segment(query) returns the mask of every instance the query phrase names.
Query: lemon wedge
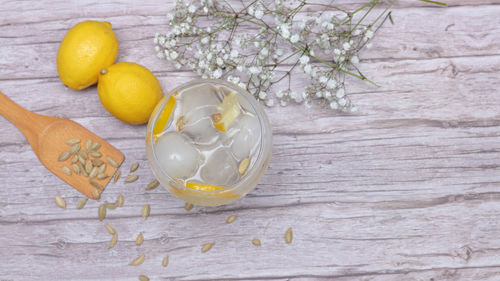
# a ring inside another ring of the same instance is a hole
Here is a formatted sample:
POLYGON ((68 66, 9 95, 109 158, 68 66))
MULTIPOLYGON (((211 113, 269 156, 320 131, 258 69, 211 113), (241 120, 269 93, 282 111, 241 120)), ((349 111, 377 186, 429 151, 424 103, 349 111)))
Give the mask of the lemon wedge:
POLYGON ((220 190, 225 188, 221 186, 220 186, 205 184, 198 183, 194 182, 188 182, 185 184, 188 188, 200 191, 215 191, 220 190))
POLYGON ((214 127, 218 130, 222 132, 226 132, 229 127, 233 122, 241 113, 241 108, 238 99, 237 95, 234 91, 225 96, 222 102, 219 106, 219 112, 211 116, 214 127))
POLYGON ((163 110, 159 116, 155 125, 153 128, 153 135, 157 135, 163 132, 169 120, 175 106, 177 99, 177 93, 176 93, 169 97, 169 98, 166 105, 163 110))

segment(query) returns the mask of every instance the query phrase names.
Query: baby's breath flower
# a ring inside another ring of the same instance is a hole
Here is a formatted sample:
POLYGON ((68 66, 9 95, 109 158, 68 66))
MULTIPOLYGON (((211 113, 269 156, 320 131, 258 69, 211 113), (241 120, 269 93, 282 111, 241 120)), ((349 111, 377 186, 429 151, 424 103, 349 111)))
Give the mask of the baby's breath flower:
POLYGON ((367 81, 355 65, 359 63, 359 50, 364 46, 371 47, 370 40, 378 28, 377 23, 379 16, 375 22, 364 22, 365 17, 359 22, 354 23, 354 14, 368 9, 373 5, 365 5, 360 9, 351 9, 350 20, 346 21, 346 14, 336 13, 326 5, 317 16, 308 16, 301 12, 301 20, 294 19, 299 11, 305 7, 316 5, 305 0, 269 0, 265 3, 261 0, 256 0, 241 10, 229 6, 228 1, 200 0, 177 0, 173 10, 167 13, 170 29, 164 33, 156 33, 153 39, 157 56, 162 59, 171 60, 175 68, 188 67, 203 78, 222 78, 245 89, 268 106, 274 106, 273 92, 280 105, 285 106, 291 103, 302 103, 309 108, 315 100, 323 100, 322 104, 332 109, 352 112, 356 109, 345 94, 345 76, 350 75, 367 81), (292 82, 296 75, 309 80, 310 84, 302 89, 291 89, 292 82), (248 25, 253 25, 255 29, 253 33, 248 33, 248 25))

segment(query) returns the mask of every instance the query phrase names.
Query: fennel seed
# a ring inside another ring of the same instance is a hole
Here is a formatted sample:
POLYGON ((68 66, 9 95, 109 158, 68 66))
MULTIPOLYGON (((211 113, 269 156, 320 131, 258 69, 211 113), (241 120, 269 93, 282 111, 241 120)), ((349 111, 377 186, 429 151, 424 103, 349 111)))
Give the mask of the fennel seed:
POLYGON ((76 144, 80 143, 80 139, 76 138, 69 138, 71 139, 67 139, 65 142, 67 145, 72 146, 76 144))
POLYGON ((204 253, 210 250, 215 243, 216 242, 210 242, 212 243, 207 243, 202 246, 201 251, 203 253, 204 253))
POLYGON ((108 156, 106 156, 106 159, 108 163, 112 166, 116 168, 118 168, 118 164, 117 163, 112 157, 108 156))
POLYGON ((238 169, 239 174, 241 175, 245 173, 249 166, 250 162, 250 158, 246 157, 248 158, 243 159, 240 163, 238 169))
POLYGON ((236 217, 236 215, 231 215, 231 216, 227 218, 226 223, 229 224, 235 221, 236 217))
POLYGON ((128 264, 132 266, 137 266, 143 263, 145 259, 145 254, 143 254, 141 255, 131 262, 128 264))
POLYGON ((80 149, 80 144, 78 143, 76 144, 74 144, 71 148, 69 152, 71 153, 69 154, 76 154, 80 149))
POLYGON ((124 198, 122 194, 119 194, 117 201, 117 205, 118 207, 122 207, 124 203, 124 198))
POLYGON ((69 176, 72 174, 71 170, 67 167, 66 166, 62 166, 61 169, 63 173, 69 176))
POLYGON ((101 221, 105 218, 106 214, 106 209, 104 204, 101 204, 98 209, 98 216, 100 221, 101 221))
POLYGON ((71 155, 69 151, 66 151, 62 152, 58 158, 58 161, 61 162, 66 161, 71 155))
POLYGON ((144 240, 142 233, 139 233, 137 237, 135 242, 137 246, 143 245, 142 244, 144 240))
POLYGON ((85 145, 86 150, 89 151, 92 145, 92 140, 90 139, 88 139, 85 145))
POLYGON ((142 208, 142 209, 141 213, 143 218, 146 219, 147 219, 147 218, 150 214, 150 206, 149 204, 145 204, 142 208))
POLYGON ((65 200, 60 196, 58 194, 55 198, 56 204, 61 208, 66 209, 66 204, 65 200))
POLYGON ((261 246, 261 242, 258 238, 254 238, 252 241, 252 244, 256 246, 261 246))
POLYGON ((130 173, 135 172, 139 167, 139 163, 137 162, 133 164, 130 168, 130 173))
POLYGON ((108 233, 112 235, 114 235, 116 232, 114 228, 109 224, 105 224, 105 227, 108 233))
POLYGON ((152 190, 156 188, 156 186, 157 188, 159 184, 158 180, 153 180, 153 181, 149 183, 146 187, 146 190, 152 190))
POLYGON ((135 182, 138 178, 138 176, 133 174, 134 175, 130 175, 126 177, 125 182, 126 183, 130 183, 135 182))
POLYGON ((86 204, 88 200, 88 198, 84 198, 82 199, 78 202, 78 203, 76 207, 76 209, 82 209, 86 204))
POLYGON ((188 211, 189 211, 193 208, 193 204, 189 203, 186 203, 184 207, 185 210, 188 211))
POLYGON ((101 153, 96 151, 92 151, 91 153, 90 151, 90 155, 95 158, 99 158, 103 155, 101 153))
POLYGON ((121 176, 121 170, 118 170, 115 175, 113 181, 115 183, 118 181, 121 176))
POLYGON ((168 265, 169 259, 168 255, 164 257, 162 261, 162 266, 165 267, 168 265))
POLYGON ((288 245, 289 244, 292 242, 293 236, 292 229, 290 226, 285 233, 285 241, 288 245))
POLYGON ((116 245, 118 237, 117 233, 115 232, 113 235, 113 236, 108 247, 108 249, 110 249, 114 247, 116 245))

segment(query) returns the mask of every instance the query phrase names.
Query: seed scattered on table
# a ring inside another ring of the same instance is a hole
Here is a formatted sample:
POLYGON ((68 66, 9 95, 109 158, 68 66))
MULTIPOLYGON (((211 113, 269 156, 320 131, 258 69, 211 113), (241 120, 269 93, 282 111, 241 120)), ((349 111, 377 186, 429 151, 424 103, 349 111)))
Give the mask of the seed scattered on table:
POLYGON ((67 167, 66 166, 62 166, 61 169, 63 173, 70 176, 72 174, 71 170, 67 167))
POLYGON ((119 194, 117 201, 117 203, 118 207, 122 207, 124 203, 124 198, 122 194, 119 194))
POLYGON ((164 257, 162 261, 162 266, 165 267, 168 265, 169 261, 169 259, 168 255, 164 257))
POLYGON ((210 250, 215 243, 216 242, 210 242, 212 243, 207 243, 202 246, 201 251, 203 253, 204 253, 210 250))
POLYGON ((142 216, 144 219, 148 219, 147 218, 150 214, 150 206, 149 204, 145 204, 142 208, 142 216))
POLYGON ((113 210, 117 208, 117 204, 113 203, 106 203, 105 205, 107 210, 108 209, 113 210))
POLYGON ((252 241, 252 244, 256 246, 261 246, 261 242, 258 238, 254 238, 252 241))
POLYGON ((152 190, 156 188, 157 186, 158 188, 159 182, 157 180, 153 180, 153 181, 149 183, 146 187, 146 190, 152 190))
POLYGON ((292 229, 290 226, 285 233, 285 241, 288 245, 289 244, 292 242, 293 236, 292 229))
POLYGON ((130 183, 135 182, 138 178, 138 176, 136 175, 129 175, 125 180, 126 183, 130 183))
POLYGON ((119 179, 121 176, 121 170, 117 171, 114 177, 113 182, 116 183, 119 179))
POLYGON ((130 167, 130 171, 131 173, 136 171, 139 167, 139 163, 137 162, 135 163, 130 167))
POLYGON ((76 144, 80 143, 80 139, 76 138, 71 138, 67 140, 64 142, 68 145, 72 146, 76 144))
POLYGON ((194 205, 190 203, 186 203, 184 207, 186 211, 190 211, 194 206, 194 205))
POLYGON ((58 194, 55 198, 56 204, 61 208, 65 209, 66 208, 66 204, 65 200, 60 196, 58 194))
POLYGON ((104 204, 100 204, 100 205, 98 209, 98 216, 100 221, 101 221, 105 218, 106 214, 106 208, 104 204))
POLYGON ((113 248, 116 244, 117 242, 118 236, 116 232, 113 235, 109 245, 108 248, 109 249, 113 248))
POLYGON ((142 244, 144 239, 142 233, 139 233, 137 237, 135 242, 137 246, 143 245, 142 244))
POLYGON ((138 277, 140 281, 149 281, 150 280, 148 276, 144 275, 139 275, 139 277, 138 277))
POLYGON ((73 155, 73 156, 71 160, 72 165, 73 164, 77 163, 79 158, 78 155, 73 155))
POLYGON ((88 200, 88 198, 84 198, 80 200, 77 204, 76 208, 78 209, 82 209, 86 204, 88 200))
POLYGON ((145 254, 143 254, 141 255, 135 259, 130 263, 128 264, 132 266, 137 266, 143 263, 145 259, 145 254))
POLYGON ((105 224, 105 227, 108 233, 112 235, 114 235, 116 232, 114 228, 109 224, 105 224))
POLYGON ((69 151, 65 151, 61 153, 58 159, 59 162, 62 162, 67 160, 71 155, 69 151))
POLYGON ((235 221, 236 217, 236 215, 231 215, 231 216, 227 218, 226 223, 229 224, 235 221))

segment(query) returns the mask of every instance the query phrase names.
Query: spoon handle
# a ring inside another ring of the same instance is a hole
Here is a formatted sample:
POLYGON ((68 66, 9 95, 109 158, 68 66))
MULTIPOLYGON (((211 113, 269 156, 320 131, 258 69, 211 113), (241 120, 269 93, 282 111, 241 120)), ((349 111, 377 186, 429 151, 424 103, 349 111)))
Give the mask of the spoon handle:
POLYGON ((47 116, 36 114, 23 108, 11 100, 6 96, 0 92, 0 115, 2 115, 8 120, 16 126, 24 135, 36 153, 38 152, 38 134, 51 123, 47 116))

